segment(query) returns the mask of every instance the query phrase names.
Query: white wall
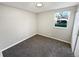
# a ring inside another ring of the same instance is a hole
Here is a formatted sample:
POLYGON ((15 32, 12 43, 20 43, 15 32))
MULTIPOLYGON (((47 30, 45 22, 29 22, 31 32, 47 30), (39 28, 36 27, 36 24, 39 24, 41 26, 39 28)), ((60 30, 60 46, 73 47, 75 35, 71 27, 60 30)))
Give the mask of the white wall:
POLYGON ((78 26, 79 22, 79 11, 77 10, 74 21, 74 23, 72 35, 72 45, 71 43, 72 47, 72 50, 74 53, 76 42, 78 38, 77 39, 78 30, 79 24, 78 26))
POLYGON ((73 50, 75 42, 76 44, 74 54, 76 57, 79 57, 79 5, 78 7, 78 11, 77 9, 76 17, 74 25, 73 35, 72 42, 72 52, 73 50), (77 41, 77 42, 76 43, 76 41, 77 41))
POLYGON ((75 57, 79 57, 79 36, 78 38, 75 51, 74 53, 75 57))
POLYGON ((0 5, 0 51, 6 48, 11 45, 17 43, 15 42, 21 41, 30 37, 36 34, 36 14, 22 10, 10 7, 6 6, 0 5))
POLYGON ((76 9, 76 7, 68 7, 70 8, 66 8, 55 10, 44 12, 38 14, 38 32, 39 30, 38 34, 49 37, 57 39, 61 41, 63 41, 69 43, 71 42, 71 36, 73 23, 75 13, 76 9), (71 12, 70 16, 71 16, 69 20, 68 21, 67 28, 56 28, 54 27, 55 23, 55 18, 54 20, 55 17, 54 16, 57 11, 61 11, 62 10, 67 10, 71 12))

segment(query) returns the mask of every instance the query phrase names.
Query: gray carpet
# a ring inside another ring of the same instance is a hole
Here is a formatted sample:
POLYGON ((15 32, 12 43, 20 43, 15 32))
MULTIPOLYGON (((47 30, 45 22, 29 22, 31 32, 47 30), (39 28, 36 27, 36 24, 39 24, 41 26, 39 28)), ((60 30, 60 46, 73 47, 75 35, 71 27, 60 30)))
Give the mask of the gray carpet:
POLYGON ((74 56, 72 52, 71 53, 71 49, 70 44, 65 43, 54 39, 48 38, 40 35, 36 35, 32 37, 14 46, 2 52, 4 57, 73 57, 74 56))

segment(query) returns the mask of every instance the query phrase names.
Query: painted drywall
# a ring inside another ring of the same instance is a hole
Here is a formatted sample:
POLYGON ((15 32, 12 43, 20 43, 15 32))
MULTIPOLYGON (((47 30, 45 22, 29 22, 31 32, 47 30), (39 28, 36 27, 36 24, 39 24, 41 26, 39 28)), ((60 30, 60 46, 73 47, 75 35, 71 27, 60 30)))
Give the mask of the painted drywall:
POLYGON ((76 44, 76 42, 78 38, 77 37, 78 33, 79 21, 79 10, 77 10, 74 21, 73 29, 72 36, 72 45, 71 43, 72 48, 72 52, 76 51, 75 50, 76 44))
POLYGON ((76 20, 75 18, 76 23, 74 23, 74 27, 75 27, 73 31, 74 31, 73 36, 74 34, 72 41, 72 49, 73 51, 75 40, 76 42, 74 54, 76 57, 79 57, 79 5, 78 8, 76 15, 76 20), (76 38, 75 39, 75 37, 76 37, 76 38))
POLYGON ((78 38, 75 51, 74 53, 75 57, 79 57, 79 35, 78 38))
POLYGON ((79 57, 79 36, 78 38, 76 48, 74 53, 75 57, 79 57))
POLYGON ((55 39, 69 43, 71 43, 71 36, 73 23, 74 17, 76 11, 76 7, 70 7, 66 8, 54 10, 49 11, 40 13, 37 15, 38 19, 38 34, 52 38, 56 38, 55 39), (58 28, 54 26, 55 24, 55 13, 60 11, 64 11, 65 10, 66 11, 70 11, 70 19, 69 19, 67 24, 67 28, 58 28))
POLYGON ((16 42, 24 40, 22 39, 27 39, 27 38, 36 34, 36 14, 26 11, 15 8, 10 7, 2 5, 0 5, 0 51, 6 48, 11 45, 16 43, 16 42))

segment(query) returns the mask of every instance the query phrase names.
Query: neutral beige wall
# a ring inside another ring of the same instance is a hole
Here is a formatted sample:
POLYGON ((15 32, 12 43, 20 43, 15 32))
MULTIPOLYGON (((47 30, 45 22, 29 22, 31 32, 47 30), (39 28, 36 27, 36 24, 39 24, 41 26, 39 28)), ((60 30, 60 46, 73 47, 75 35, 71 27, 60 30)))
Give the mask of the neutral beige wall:
POLYGON ((34 35, 35 33, 36 35, 36 14, 29 12, 14 8, 2 5, 0 5, 0 50, 2 50, 7 47, 11 45, 16 43, 17 42, 21 40, 26 39, 29 37, 34 35))
POLYGON ((71 36, 73 23, 75 13, 76 9, 76 7, 68 7, 70 8, 66 8, 55 10, 49 11, 41 13, 38 14, 38 34, 43 35, 48 37, 57 39, 65 42, 70 43, 71 41, 71 36), (71 12, 70 16, 70 20, 69 18, 67 25, 67 28, 55 28, 55 25, 54 27, 55 23, 55 18, 54 20, 55 17, 54 16, 57 11, 62 11, 63 10, 67 10, 71 12))

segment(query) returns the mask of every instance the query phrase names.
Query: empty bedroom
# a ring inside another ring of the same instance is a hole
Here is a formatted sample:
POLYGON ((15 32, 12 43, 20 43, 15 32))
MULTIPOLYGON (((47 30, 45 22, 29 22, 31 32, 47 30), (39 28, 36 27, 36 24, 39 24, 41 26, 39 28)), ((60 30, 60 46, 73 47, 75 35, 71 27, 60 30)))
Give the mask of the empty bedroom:
POLYGON ((3 57, 79 57, 79 39, 79 16, 79 2, 0 2, 0 56, 3 57))

